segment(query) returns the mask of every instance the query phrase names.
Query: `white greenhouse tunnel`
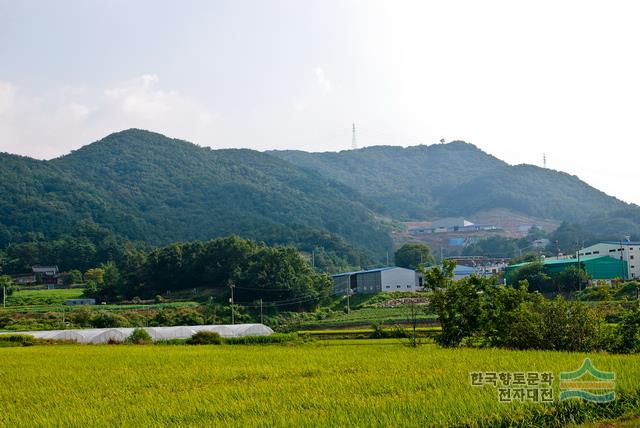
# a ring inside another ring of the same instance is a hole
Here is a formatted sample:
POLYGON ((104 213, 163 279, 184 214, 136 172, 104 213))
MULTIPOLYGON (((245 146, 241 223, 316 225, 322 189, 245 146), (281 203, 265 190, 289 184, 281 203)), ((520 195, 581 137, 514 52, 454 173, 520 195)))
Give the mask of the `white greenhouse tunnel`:
MULTIPOLYGON (((262 324, 237 324, 235 325, 209 325, 187 326, 157 327, 142 327, 154 340, 185 339, 189 338, 199 331, 217 332, 222 338, 252 336, 267 336, 273 333, 272 329, 262 324)), ((37 331, 13 332, 0 333, 14 335, 29 335, 41 339, 64 340, 71 340, 81 343, 103 344, 111 341, 124 342, 136 328, 103 328, 97 329, 59 330, 37 331)))

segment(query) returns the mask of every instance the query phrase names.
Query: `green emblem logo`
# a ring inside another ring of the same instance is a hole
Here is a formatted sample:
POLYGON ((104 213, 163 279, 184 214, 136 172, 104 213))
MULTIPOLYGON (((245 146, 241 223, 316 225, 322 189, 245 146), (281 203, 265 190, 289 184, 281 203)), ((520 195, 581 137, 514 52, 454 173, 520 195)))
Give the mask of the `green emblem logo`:
POLYGON ((577 398, 589 401, 603 403, 615 400, 615 372, 603 372, 596 369, 590 359, 586 358, 583 362, 582 366, 577 370, 572 372, 560 372, 560 400, 565 400, 573 398, 577 398))

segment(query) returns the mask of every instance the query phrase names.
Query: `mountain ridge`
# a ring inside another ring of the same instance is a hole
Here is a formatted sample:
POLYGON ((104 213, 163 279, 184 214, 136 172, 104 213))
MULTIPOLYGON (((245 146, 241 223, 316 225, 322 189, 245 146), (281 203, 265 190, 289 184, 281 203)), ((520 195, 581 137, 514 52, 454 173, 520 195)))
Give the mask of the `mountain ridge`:
POLYGON ((486 209, 503 208, 537 217, 587 224, 604 234, 640 236, 640 207, 612 197, 569 174, 525 164, 511 165, 469 143, 461 142, 406 147, 380 146, 337 152, 270 151, 260 152, 248 149, 213 149, 139 129, 130 129, 111 134, 98 141, 51 160, 39 160, 12 154, 0 153, 0 247, 25 239, 49 239, 72 231, 78 222, 89 220, 126 238, 161 245, 176 241, 203 240, 233 234, 270 243, 293 243, 306 252, 321 247, 337 253, 350 253, 353 266, 363 261, 354 254, 364 254, 379 260, 391 249, 390 224, 392 220, 417 220, 453 216, 469 216, 486 209))

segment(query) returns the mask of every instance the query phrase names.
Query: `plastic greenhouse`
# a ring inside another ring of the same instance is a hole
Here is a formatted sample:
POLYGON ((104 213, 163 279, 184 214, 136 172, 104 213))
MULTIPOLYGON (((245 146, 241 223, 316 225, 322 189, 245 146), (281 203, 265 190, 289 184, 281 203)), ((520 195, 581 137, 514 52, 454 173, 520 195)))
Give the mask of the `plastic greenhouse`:
MULTIPOLYGON (((148 327, 144 328, 154 340, 183 339, 189 338, 199 331, 207 331, 216 332, 222 337, 267 336, 273 333, 272 329, 262 324, 238 324, 236 325, 209 325, 187 326, 159 327, 148 327)), ((58 330, 42 331, 13 332, 0 334, 16 334, 29 335, 36 338, 62 340, 72 340, 78 343, 87 343, 100 344, 112 341, 122 342, 134 332, 134 328, 104 328, 99 329, 58 330)))

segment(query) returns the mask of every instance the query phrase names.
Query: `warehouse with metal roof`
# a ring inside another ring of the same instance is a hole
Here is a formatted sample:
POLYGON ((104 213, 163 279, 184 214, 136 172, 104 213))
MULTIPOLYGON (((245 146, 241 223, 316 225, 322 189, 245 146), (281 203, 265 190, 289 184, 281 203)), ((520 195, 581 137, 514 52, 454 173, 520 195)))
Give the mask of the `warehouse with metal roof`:
POLYGON ((343 273, 331 276, 334 282, 333 294, 369 294, 381 292, 408 291, 415 291, 422 286, 422 277, 413 270, 400 267, 386 267, 382 268, 343 273))

